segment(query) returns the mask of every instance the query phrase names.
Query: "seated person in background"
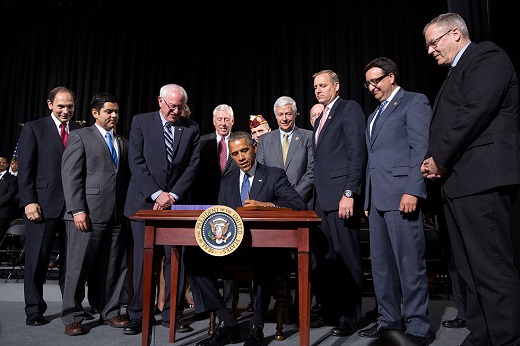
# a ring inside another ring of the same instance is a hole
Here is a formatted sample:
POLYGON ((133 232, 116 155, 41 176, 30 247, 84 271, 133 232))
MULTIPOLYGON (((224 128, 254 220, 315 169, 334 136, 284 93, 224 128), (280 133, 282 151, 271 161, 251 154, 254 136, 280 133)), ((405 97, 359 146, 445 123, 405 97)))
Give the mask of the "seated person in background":
MULTIPOLYGON (((240 248, 228 255, 220 257, 215 257, 207 254, 199 248, 187 247, 185 254, 185 266, 190 274, 192 290, 197 290, 202 296, 204 304, 195 304, 196 313, 208 311, 216 311, 219 321, 218 325, 211 337, 199 341, 196 346, 210 345, 215 346, 242 342, 241 332, 236 320, 225 306, 223 298, 219 291, 216 278, 213 269, 230 264, 238 263, 251 265, 255 278, 255 282, 253 290, 254 300, 254 315, 251 321, 249 334, 245 341, 244 346, 263 345, 264 337, 263 333, 264 317, 269 306, 275 271, 271 269, 277 264, 278 254, 271 249, 266 257, 266 249, 248 248, 240 248)), ((240 169, 223 178, 218 199, 219 205, 224 205, 235 209, 241 206, 274 206, 291 208, 297 210, 306 210, 306 204, 300 195, 291 187, 284 170, 259 164, 256 160, 256 146, 252 138, 248 133, 240 131, 231 134, 228 143, 230 155, 240 169)))
POLYGON ((252 137, 255 142, 258 143, 258 138, 265 133, 272 131, 266 119, 261 115, 250 115, 250 118, 249 125, 252 137))
POLYGON ((14 203, 17 198, 18 190, 18 185, 16 177, 10 174, 8 170, 9 166, 8 160, 4 157, 0 157, 0 242, 1 242, 8 229, 10 225, 10 219, 12 207, 14 203))

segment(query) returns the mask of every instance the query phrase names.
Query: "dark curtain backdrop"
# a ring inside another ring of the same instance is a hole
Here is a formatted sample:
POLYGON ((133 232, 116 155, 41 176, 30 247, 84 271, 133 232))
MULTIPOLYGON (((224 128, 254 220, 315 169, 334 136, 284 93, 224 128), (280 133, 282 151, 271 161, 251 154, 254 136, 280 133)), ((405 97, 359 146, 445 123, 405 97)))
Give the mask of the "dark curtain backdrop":
POLYGON ((433 58, 426 54, 422 32, 424 25, 436 16, 449 10, 459 12, 467 21, 473 41, 491 39, 503 47, 518 61, 518 28, 514 24, 518 13, 519 1, 462 0, 366 1, 216 1, 206 4, 200 1, 172 2, 146 1, 137 6, 125 2, 93 1, 56 1, 2 0, 0 10, 0 83, 2 131, 0 155, 11 157, 21 129, 19 124, 48 115, 47 95, 54 86, 65 85, 77 94, 77 109, 74 119, 93 124, 88 102, 95 93, 107 91, 120 97, 121 114, 117 130, 128 138, 132 115, 158 109, 159 88, 166 83, 178 83, 187 89, 193 119, 200 125, 202 134, 212 132, 212 112, 216 105, 227 102, 235 111, 235 130, 248 130, 249 114, 263 114, 276 129, 273 105, 278 96, 287 95, 296 99, 300 115, 296 125, 309 129, 308 110, 315 102, 312 74, 322 69, 334 69, 340 76, 340 95, 358 101, 367 115, 376 107, 374 99, 363 86, 362 68, 370 59, 384 55, 396 61, 400 70, 400 84, 407 90, 425 93, 432 103, 447 70, 437 66, 433 58))

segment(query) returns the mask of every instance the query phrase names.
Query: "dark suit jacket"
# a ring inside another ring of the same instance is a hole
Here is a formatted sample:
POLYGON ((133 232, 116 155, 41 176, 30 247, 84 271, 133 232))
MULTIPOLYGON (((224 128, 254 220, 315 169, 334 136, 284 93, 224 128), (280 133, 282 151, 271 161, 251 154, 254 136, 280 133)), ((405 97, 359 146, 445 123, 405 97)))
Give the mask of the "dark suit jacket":
MULTIPOLYGON (((357 194, 361 194, 364 177, 366 158, 365 131, 365 116, 359 104, 351 100, 343 100, 340 96, 328 114, 328 118, 321 131, 317 145, 315 141, 317 126, 314 129, 313 137, 314 155, 314 182, 317 199, 323 209, 327 211, 338 210, 340 200, 344 191, 348 189, 357 194)), ((318 125, 321 120, 322 114, 316 121, 318 125)))
MULTIPOLYGON (((250 191, 250 199, 266 202, 273 202, 276 206, 291 208, 295 210, 307 210, 306 202, 302 198, 291 186, 283 169, 265 166, 258 163, 250 191)), ((240 170, 236 170, 223 179, 218 199, 218 203, 235 209, 242 206, 240 195, 240 170)))
POLYGON ((493 43, 485 41, 479 44, 471 43, 462 55, 458 63, 444 83, 437 96, 433 108, 427 157, 431 155, 437 164, 449 169, 443 189, 449 197, 454 198, 470 195, 497 187, 520 183, 520 146, 518 112, 518 81, 513 66, 504 51, 493 43))
POLYGON ((216 141, 217 136, 215 132, 212 133, 204 135, 200 137, 200 159, 197 177, 192 189, 192 203, 202 205, 214 205, 218 203, 218 196, 222 178, 228 175, 233 171, 239 169, 229 154, 224 172, 221 172, 218 154, 218 145, 216 141))
POLYGON ((152 209, 154 204, 151 195, 160 190, 176 194, 181 199, 176 203, 189 204, 189 193, 196 176, 200 157, 200 134, 198 125, 194 121, 181 116, 172 129, 174 133, 173 163, 172 172, 168 182, 166 181, 167 171, 167 161, 165 145, 163 134, 163 128, 159 111, 135 115, 132 121, 129 144, 129 163, 131 174, 124 214, 130 218, 138 209, 152 209))
MULTIPOLYGON (((366 143, 368 150, 368 159, 366 175, 365 210, 368 210, 371 202, 377 210, 383 211, 398 210, 402 196, 406 193, 422 199, 426 198, 426 184, 421 172, 420 167, 427 150, 428 132, 431 116, 431 108, 425 95, 417 93, 408 92, 400 88, 379 117, 370 135, 369 125, 366 130, 366 143)), ((366 124, 370 124, 379 107, 369 117, 366 124)))
POLYGON ((312 196, 314 172, 313 170, 314 162, 314 157, 312 141, 312 131, 295 127, 292 136, 285 164, 283 162, 280 129, 266 133, 259 138, 257 157, 258 162, 265 165, 284 169, 291 184, 300 195, 308 202, 312 196))
POLYGON ((119 156, 117 170, 114 165, 107 144, 97 127, 94 125, 87 128, 80 129, 71 133, 68 139, 68 143, 62 158, 62 177, 66 207, 65 220, 73 220, 72 211, 85 210, 93 223, 104 223, 110 221, 114 214, 118 221, 122 220, 124 206, 130 174, 128 164, 128 141, 121 136, 116 134, 119 156))
POLYGON ((0 180, 0 218, 7 219, 10 217, 10 213, 14 205, 15 200, 18 193, 18 187, 17 178, 6 171, 0 180))
MULTIPOLYGON (((20 205, 24 207, 29 204, 34 203, 38 203, 41 207, 44 218, 58 218, 63 216, 64 208, 65 204, 64 200, 61 176, 61 161, 64 149, 56 126, 51 115, 40 119, 25 123, 20 134, 18 155, 19 167, 18 180, 20 195, 20 205)), ((69 132, 83 127, 72 120, 69 123, 69 132)))

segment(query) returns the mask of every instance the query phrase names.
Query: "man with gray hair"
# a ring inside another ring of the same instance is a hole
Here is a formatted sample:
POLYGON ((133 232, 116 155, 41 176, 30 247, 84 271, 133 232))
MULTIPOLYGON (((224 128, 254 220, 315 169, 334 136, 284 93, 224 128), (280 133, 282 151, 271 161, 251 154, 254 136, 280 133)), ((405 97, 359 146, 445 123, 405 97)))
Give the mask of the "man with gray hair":
POLYGON ((269 166, 276 167, 284 169, 291 184, 307 203, 311 202, 314 175, 313 168, 314 159, 312 143, 312 131, 298 128, 295 124, 296 117, 298 115, 296 101, 288 96, 281 96, 275 101, 273 109, 279 127, 278 131, 273 131, 263 134, 258 140, 257 160, 262 164, 269 166))
POLYGON ((520 137, 518 117, 518 81, 514 67, 506 53, 494 43, 486 41, 476 44, 471 41, 466 24, 460 15, 453 13, 445 13, 435 18, 425 26, 423 33, 425 38, 427 53, 435 59, 438 65, 449 67, 447 78, 438 93, 433 109, 427 153, 421 168, 424 177, 433 180, 440 180, 445 216, 455 261, 460 274, 467 285, 466 326, 470 332, 462 345, 520 345, 520 288, 519 258, 520 250, 518 234, 520 219, 520 137))

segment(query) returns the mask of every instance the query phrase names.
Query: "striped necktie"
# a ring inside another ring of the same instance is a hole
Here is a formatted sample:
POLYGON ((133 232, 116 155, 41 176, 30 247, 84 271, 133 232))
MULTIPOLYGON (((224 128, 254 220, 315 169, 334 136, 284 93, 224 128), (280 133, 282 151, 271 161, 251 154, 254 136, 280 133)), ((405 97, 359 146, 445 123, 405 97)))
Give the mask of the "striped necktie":
POLYGON ((167 175, 166 183, 168 184, 169 179, 171 171, 173 159, 173 136, 171 130, 172 124, 168 122, 164 125, 164 131, 163 131, 165 143, 167 160, 168 164, 167 175))

